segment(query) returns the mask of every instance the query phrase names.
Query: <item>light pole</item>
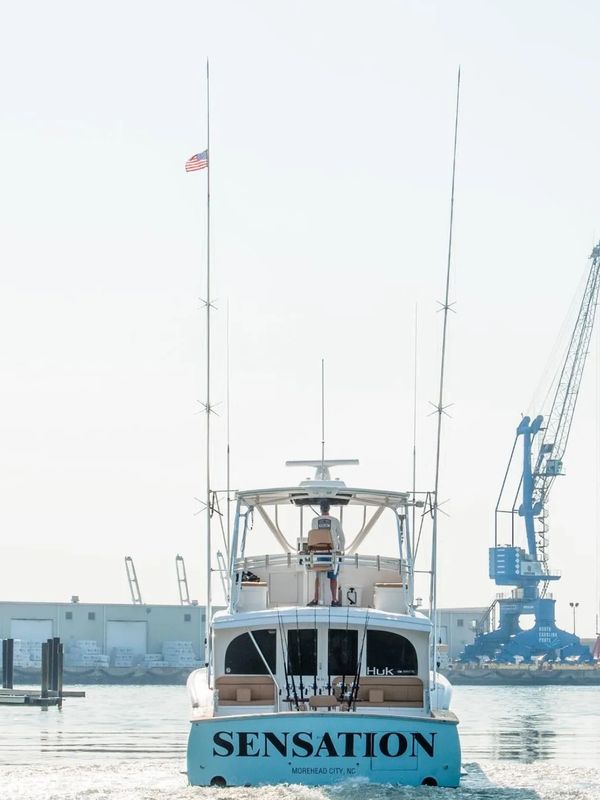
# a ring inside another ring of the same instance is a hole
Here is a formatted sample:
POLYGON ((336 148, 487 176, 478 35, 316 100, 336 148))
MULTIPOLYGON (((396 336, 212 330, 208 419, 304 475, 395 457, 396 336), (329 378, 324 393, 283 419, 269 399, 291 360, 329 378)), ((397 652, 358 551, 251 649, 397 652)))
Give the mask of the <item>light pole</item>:
POLYGON ((573 633, 575 636, 576 630, 576 610, 579 606, 579 602, 570 602, 569 604, 573 611, 573 633))

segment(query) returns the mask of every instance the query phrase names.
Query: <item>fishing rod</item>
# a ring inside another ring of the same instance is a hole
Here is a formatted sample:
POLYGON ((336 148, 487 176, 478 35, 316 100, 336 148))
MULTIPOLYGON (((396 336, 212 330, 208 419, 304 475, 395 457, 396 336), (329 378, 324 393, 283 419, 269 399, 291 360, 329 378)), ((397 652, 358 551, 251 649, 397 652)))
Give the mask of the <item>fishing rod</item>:
POLYGON ((300 632, 298 620, 298 612, 296 607, 296 640, 297 648, 298 664, 299 676, 300 698, 303 702, 304 698, 303 672, 302 667, 302 657, 300 641, 300 632))
POLYGON ((313 647, 314 670, 313 681, 313 695, 317 695, 317 640, 318 636, 317 629, 317 622, 316 607, 315 605, 314 614, 314 624, 313 647))
MULTIPOLYGON (((347 664, 346 661, 346 657, 343 660, 343 665, 344 673, 342 677, 342 682, 340 687, 341 691, 341 695, 340 699, 343 700, 344 695, 345 691, 345 682, 346 676, 345 672, 347 664)), ((348 605, 347 610, 347 615, 345 631, 345 640, 347 643, 347 636, 349 620, 349 614, 350 608, 348 605)))
POLYGON ((369 614, 367 609, 365 617, 365 622, 363 630, 363 634, 360 651, 357 663, 354 681, 348 701, 348 710, 350 710, 353 702, 355 702, 358 697, 358 693, 360 680, 360 672, 368 624, 369 614))
POLYGON ((280 616, 278 612, 278 627, 280 636, 282 653, 284 672, 286 688, 286 702, 289 702, 290 698, 290 693, 289 678, 287 668, 284 646, 284 642, 283 633, 281 625, 280 616))
MULTIPOLYGON (((328 674, 327 691, 328 695, 331 695, 331 677, 330 668, 329 655, 328 653, 327 662, 327 670, 328 674)), ((328 626, 327 630, 328 646, 328 651, 329 649, 330 625, 330 612, 331 606, 328 606, 328 626)))
POLYGON ((278 610, 278 626, 280 631, 280 635, 282 650, 287 696, 286 701, 289 702, 290 698, 290 691, 288 677, 291 677, 293 697, 297 712, 299 710, 299 705, 294 678, 292 670, 291 676, 288 670, 288 655, 285 636, 285 629, 278 610))

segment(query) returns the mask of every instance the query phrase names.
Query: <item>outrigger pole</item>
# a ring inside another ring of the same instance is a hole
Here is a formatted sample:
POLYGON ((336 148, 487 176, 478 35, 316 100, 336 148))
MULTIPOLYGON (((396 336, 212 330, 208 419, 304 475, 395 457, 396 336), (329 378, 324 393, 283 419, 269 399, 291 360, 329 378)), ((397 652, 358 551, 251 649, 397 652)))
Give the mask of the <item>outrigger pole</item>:
POLYGON ((229 301, 227 301, 226 330, 226 440, 226 493, 227 497, 226 506, 226 534, 227 556, 229 558, 231 534, 231 518, 230 475, 230 336, 229 313, 229 301))
POLYGON ((435 677, 437 666, 437 640, 438 636, 437 625, 437 547, 439 496, 439 485, 442 421, 445 408, 443 404, 448 312, 451 308, 449 301, 449 294, 451 266, 453 223, 456 161, 461 71, 459 66, 457 80, 456 107, 455 118, 450 213, 445 294, 445 299, 442 305, 443 315, 443 326, 438 403, 436 407, 437 417, 437 435, 435 469, 435 483, 432 513, 432 534, 431 577, 429 605, 433 628, 432 671, 434 676, 433 683, 435 689, 435 677))
POLYGON ((414 333, 414 356, 413 395, 413 441, 412 464, 412 519, 411 526, 413 538, 415 536, 416 526, 416 477, 417 457, 416 452, 417 430, 417 370, 418 348, 418 306, 415 304, 414 333))
POLYGON ((323 357, 321 360, 321 432, 322 436, 321 447, 321 470, 324 471, 325 453, 325 361, 323 357))
POLYGON ((212 576, 211 565, 211 516, 210 443, 210 418, 212 411, 211 404, 211 301, 210 246, 210 174, 211 162, 210 139, 210 106, 209 83, 209 63, 207 58, 206 67, 206 97, 207 119, 207 224, 206 275, 206 396, 205 410, 206 414, 206 608, 205 631, 205 663, 208 670, 208 682, 210 686, 211 639, 209 626, 211 618, 211 580, 212 576))

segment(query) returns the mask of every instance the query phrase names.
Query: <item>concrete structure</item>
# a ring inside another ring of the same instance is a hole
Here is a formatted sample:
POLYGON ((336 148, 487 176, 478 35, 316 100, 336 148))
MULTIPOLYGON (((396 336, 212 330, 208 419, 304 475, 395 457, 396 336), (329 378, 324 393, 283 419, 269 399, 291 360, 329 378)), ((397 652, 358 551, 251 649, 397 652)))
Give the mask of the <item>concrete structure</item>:
MULTIPOLYGON (((97 641, 100 652, 108 656, 116 650, 133 650, 134 656, 143 656, 147 653, 162 653, 164 642, 191 642, 195 656, 202 659, 204 648, 205 612, 204 606, 71 603, 37 603, 0 601, 0 639, 10 637, 30 642, 41 642, 52 636, 59 636, 65 644, 66 651, 78 641, 97 641)), ((447 645, 447 654, 450 661, 458 657, 466 645, 473 642, 476 625, 486 611, 486 606, 461 608, 440 609, 438 613, 438 635, 442 644, 447 645)))
POLYGON ((52 636, 60 636, 67 650, 78 641, 97 642, 100 652, 109 655, 116 650, 132 650, 135 656, 143 656, 147 653, 161 653, 165 642, 190 642, 195 656, 201 659, 204 648, 205 608, 201 606, 183 605, 153 605, 72 603, 41 603, 0 601, 0 639, 12 638, 30 642, 41 642, 52 636))

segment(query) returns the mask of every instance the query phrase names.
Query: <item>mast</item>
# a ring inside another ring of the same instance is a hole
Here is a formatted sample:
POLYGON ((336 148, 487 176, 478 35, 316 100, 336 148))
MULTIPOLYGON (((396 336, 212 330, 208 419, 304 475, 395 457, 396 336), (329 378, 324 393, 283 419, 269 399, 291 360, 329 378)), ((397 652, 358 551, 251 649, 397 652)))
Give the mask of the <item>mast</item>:
MULTIPOLYGON (((433 666, 434 677, 437 666, 437 579, 436 575, 437 567, 437 545, 439 501, 439 486, 442 422, 442 417, 445 412, 444 405, 444 384, 448 313, 451 307, 449 300, 449 294, 451 266, 454 204, 457 144, 461 72, 459 66, 457 80, 456 104, 454 137, 449 229, 445 293, 445 298, 442 306, 443 312, 443 328, 438 401, 436 408, 437 416, 437 427, 433 513, 431 567, 430 606, 430 612, 433 625, 433 634, 434 642, 432 650, 433 666)), ((433 684, 435 688, 435 676, 433 684)))
POLYGON ((412 464, 412 492, 413 496, 412 515, 412 520, 411 524, 413 537, 415 536, 416 510, 416 466, 417 462, 416 451, 417 429, 417 367, 418 345, 418 306, 415 304, 414 335, 414 348, 413 401, 413 441, 412 464))
POLYGON ((211 540, 210 453, 210 449, 211 383, 211 294, 210 251, 210 176, 211 162, 210 139, 210 108, 209 85, 209 63, 207 58, 206 69, 207 136, 207 238, 206 261, 206 400, 205 408, 206 412, 206 609, 205 632, 205 660, 208 671, 208 679, 210 685, 210 670, 211 640, 209 627, 211 616, 211 540))
POLYGON ((229 314, 229 299, 227 305, 226 328, 226 498, 226 532, 227 554, 229 557, 231 533, 231 517, 230 506, 231 502, 230 493, 230 337, 229 314))
POLYGON ((324 358, 322 358, 321 363, 321 424, 322 431, 321 452, 321 468, 323 472, 325 458, 325 375, 324 358))

